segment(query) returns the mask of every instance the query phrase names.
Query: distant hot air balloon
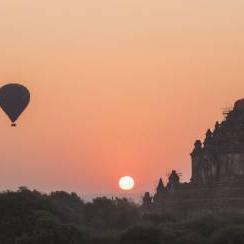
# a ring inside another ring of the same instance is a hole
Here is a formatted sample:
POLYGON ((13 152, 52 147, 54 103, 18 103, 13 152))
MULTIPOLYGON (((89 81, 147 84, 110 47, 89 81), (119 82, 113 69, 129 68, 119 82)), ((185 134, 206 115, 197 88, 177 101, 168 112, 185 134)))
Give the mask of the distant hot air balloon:
POLYGON ((15 122, 28 105, 30 101, 30 93, 28 89, 22 85, 18 84, 8 84, 0 88, 0 106, 10 119, 12 123, 12 126, 16 126, 15 122))

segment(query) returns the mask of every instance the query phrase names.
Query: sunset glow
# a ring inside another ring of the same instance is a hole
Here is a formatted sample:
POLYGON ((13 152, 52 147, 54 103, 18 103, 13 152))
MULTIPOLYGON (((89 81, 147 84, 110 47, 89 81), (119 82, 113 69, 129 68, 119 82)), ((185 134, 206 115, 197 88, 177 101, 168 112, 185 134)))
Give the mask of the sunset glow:
POLYGON ((206 128, 212 128, 214 121, 223 119, 222 112, 224 108, 232 106, 233 102, 244 97, 244 17, 243 13, 244 1, 196 0, 181 1, 177 0, 166 1, 122 0, 61 0, 57 1, 9 0, 0 0, 1 29, 0 48, 0 86, 15 82, 23 84, 31 91, 31 103, 19 119, 17 129, 9 128, 9 118, 0 110, 1 148, 0 189, 15 189, 19 186, 23 185, 44 191, 59 189, 81 193, 112 192, 119 192, 118 179, 128 171, 137 180, 135 191, 142 192, 154 188, 159 176, 164 178, 174 169, 182 174, 182 181, 189 181, 191 176, 190 155, 195 140, 205 138, 206 128))
POLYGON ((119 181, 119 187, 123 190, 132 190, 134 187, 135 183, 133 178, 129 176, 126 176, 122 177, 119 181))

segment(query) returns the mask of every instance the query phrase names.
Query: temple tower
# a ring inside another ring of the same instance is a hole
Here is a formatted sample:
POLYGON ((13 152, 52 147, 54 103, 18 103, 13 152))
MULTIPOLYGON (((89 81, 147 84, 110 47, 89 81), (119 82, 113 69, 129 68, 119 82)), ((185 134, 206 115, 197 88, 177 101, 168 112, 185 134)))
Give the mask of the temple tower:
POLYGON ((213 132, 207 129, 205 141, 202 143, 198 139, 195 143, 194 148, 191 154, 192 162, 192 175, 191 182, 193 183, 207 185, 212 184, 221 179, 237 176, 244 176, 244 98, 236 102, 233 109, 227 113, 224 121, 220 123, 216 122, 213 132))

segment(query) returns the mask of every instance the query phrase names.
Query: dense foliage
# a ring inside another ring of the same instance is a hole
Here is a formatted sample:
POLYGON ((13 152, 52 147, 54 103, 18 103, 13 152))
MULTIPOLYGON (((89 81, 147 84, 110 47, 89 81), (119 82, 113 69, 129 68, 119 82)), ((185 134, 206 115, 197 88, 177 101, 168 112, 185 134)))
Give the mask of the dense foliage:
POLYGON ((32 191, 22 186, 17 192, 8 191, 0 193, 0 244, 94 244, 198 244, 240 244, 244 243, 244 215, 240 214, 233 214, 211 215, 202 217, 185 219, 169 214, 158 211, 152 212, 144 209, 125 199, 109 199, 105 197, 95 199, 90 203, 84 203, 77 194, 73 193, 70 194, 62 191, 52 193, 48 195, 36 191, 32 191))

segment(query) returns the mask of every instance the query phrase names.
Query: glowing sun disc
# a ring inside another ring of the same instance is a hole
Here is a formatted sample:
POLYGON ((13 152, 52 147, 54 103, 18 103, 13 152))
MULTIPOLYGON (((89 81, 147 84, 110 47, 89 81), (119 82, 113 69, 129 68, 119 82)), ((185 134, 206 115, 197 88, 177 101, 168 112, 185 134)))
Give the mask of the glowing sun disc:
POLYGON ((135 184, 135 182, 133 178, 129 176, 123 176, 125 177, 121 177, 119 181, 119 187, 123 190, 132 190, 134 188, 135 184))

